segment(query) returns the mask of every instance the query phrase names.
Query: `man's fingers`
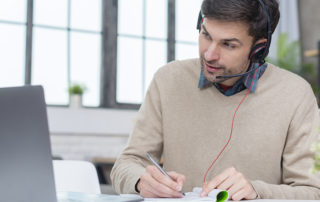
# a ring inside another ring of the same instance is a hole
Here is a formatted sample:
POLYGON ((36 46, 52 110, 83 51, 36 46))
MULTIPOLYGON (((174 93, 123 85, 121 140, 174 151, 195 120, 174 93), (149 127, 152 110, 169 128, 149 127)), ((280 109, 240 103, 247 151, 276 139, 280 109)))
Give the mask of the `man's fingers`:
POLYGON ((233 175, 234 176, 230 176, 227 178, 217 186, 215 188, 223 190, 229 190, 229 188, 231 188, 238 179, 237 177, 233 175))
POLYGON ((236 201, 244 199, 255 199, 257 196, 257 194, 250 182, 248 181, 242 173, 237 171, 234 167, 232 167, 227 169, 212 180, 208 183, 203 185, 203 191, 201 194, 202 197, 207 196, 209 192, 216 188, 219 189, 223 190, 227 190, 229 193, 229 199, 235 200, 236 201))
POLYGON ((149 183, 151 176, 149 173, 146 172, 141 175, 139 184, 138 186, 140 191, 140 195, 144 197, 151 198, 155 198, 159 197, 159 196, 152 187, 149 183))
POLYGON ((220 189, 227 190, 229 194, 229 198, 231 199, 233 195, 243 188, 245 186, 246 182, 245 180, 236 178, 234 179, 239 181, 237 181, 231 186, 226 189, 223 189, 223 187, 218 187, 218 189, 220 189))
POLYGON ((141 179, 144 183, 145 186, 142 185, 141 188, 142 190, 145 189, 150 192, 160 197, 181 197, 179 192, 176 191, 171 189, 171 188, 166 186, 160 182, 159 182, 155 179, 148 173, 148 174, 141 177, 141 179))
POLYGON ((201 192, 201 196, 207 196, 209 192, 216 188, 228 178, 233 175, 236 171, 237 170, 233 167, 231 167, 227 169, 220 174, 218 175, 212 180, 208 183, 203 185, 203 191, 201 192))
POLYGON ((143 186, 143 189, 141 189, 140 194, 142 196, 145 198, 158 198, 160 197, 156 192, 155 194, 154 190, 150 190, 150 187, 146 186, 143 186))
POLYGON ((147 169, 148 172, 149 170, 153 178, 165 185, 173 190, 178 191, 180 191, 182 189, 181 185, 180 185, 176 182, 172 180, 163 174, 159 169, 154 166, 148 166, 147 169))
POLYGON ((151 180, 150 181, 150 188, 151 186, 153 190, 156 190, 156 193, 161 197, 181 197, 181 193, 168 187, 153 179, 151 180))
POLYGON ((178 197, 183 197, 181 193, 179 191, 181 190, 172 189, 171 187, 166 184, 169 180, 169 184, 172 183, 176 185, 174 186, 180 186, 175 182, 166 176, 161 173, 155 166, 149 166, 146 168, 146 172, 141 175, 139 184, 141 196, 146 197, 178 197))
POLYGON ((184 175, 177 173, 173 171, 169 172, 168 171, 168 175, 182 187, 186 180, 186 177, 184 175))
POLYGON ((242 189, 240 190, 234 194, 231 198, 231 199, 235 201, 239 201, 243 199, 244 199, 247 194, 245 190, 246 189, 242 189))

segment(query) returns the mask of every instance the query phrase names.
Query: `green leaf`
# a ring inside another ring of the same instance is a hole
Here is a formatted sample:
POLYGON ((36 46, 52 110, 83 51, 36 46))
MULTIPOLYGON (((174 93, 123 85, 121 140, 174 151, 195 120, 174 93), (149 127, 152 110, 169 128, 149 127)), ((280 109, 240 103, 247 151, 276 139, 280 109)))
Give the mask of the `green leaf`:
POLYGON ((285 56, 289 50, 287 46, 288 36, 288 34, 286 33, 281 33, 279 36, 277 43, 277 59, 279 60, 284 57, 285 57, 285 56))
POLYGON ((266 61, 271 63, 282 68, 297 74, 301 76, 310 82, 314 91, 314 92, 317 96, 320 92, 319 88, 317 86, 317 77, 314 65, 312 64, 304 64, 302 63, 301 54, 301 48, 300 41, 298 40, 291 42, 289 42, 289 35, 286 33, 281 33, 278 38, 277 45, 277 51, 276 58, 267 58, 266 61))
POLYGON ((85 92, 86 88, 85 86, 78 84, 72 84, 69 88, 68 90, 70 95, 74 94, 81 95, 85 92))

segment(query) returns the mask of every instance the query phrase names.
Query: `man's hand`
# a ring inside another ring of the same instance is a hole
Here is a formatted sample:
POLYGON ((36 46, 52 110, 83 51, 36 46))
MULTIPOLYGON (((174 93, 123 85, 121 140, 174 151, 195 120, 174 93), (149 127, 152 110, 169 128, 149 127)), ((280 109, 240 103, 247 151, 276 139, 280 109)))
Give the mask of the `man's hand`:
POLYGON ((242 173, 239 172, 233 167, 227 169, 213 179, 209 182, 203 185, 201 195, 201 197, 207 196, 209 192, 213 190, 214 189, 218 189, 227 190, 229 193, 229 199, 231 199, 235 201, 239 201, 240 200, 245 199, 249 200, 258 198, 257 197, 257 193, 256 192, 249 181, 244 177, 242 173))
POLYGON ((175 172, 168 172, 168 174, 173 180, 170 179, 166 176, 161 173, 158 168, 152 165, 146 168, 146 172, 141 175, 139 183, 137 185, 137 189, 139 190, 140 194, 142 197, 153 198, 158 198, 162 197, 171 198, 180 198, 184 196, 180 193, 180 192, 186 179, 187 178, 183 175, 175 172))

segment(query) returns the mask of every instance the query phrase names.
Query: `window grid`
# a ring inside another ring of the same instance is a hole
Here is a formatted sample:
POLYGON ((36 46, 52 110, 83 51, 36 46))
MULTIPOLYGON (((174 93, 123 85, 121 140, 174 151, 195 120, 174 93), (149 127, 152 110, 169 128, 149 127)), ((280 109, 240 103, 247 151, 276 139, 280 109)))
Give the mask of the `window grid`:
MULTIPOLYGON (((102 37, 103 31, 96 31, 84 29, 72 28, 71 25, 71 14, 72 0, 67 0, 67 26, 65 27, 53 26, 49 25, 41 24, 40 23, 36 24, 31 23, 31 29, 35 28, 35 27, 39 28, 55 30, 65 31, 67 35, 67 45, 66 43, 67 49, 67 86, 68 88, 71 84, 72 86, 71 73, 71 33, 77 33, 94 34, 94 35, 98 34, 102 37)), ((31 74, 31 72, 29 77, 30 81, 25 84, 30 84, 32 83, 31 74)), ((28 0, 32 2, 32 9, 33 7, 33 0, 28 0)), ((62 106, 60 105, 54 105, 54 103, 53 106, 62 106)), ((33 51, 31 47, 29 51, 33 51)), ((35 10, 32 10, 32 16, 34 11, 35 10)), ((69 101, 68 99, 67 104, 68 106, 69 101)), ((31 38, 31 42, 32 44, 32 40, 31 38)), ((100 93, 100 88, 99 91, 100 93)), ((51 105, 52 105, 52 104, 48 104, 51 105)))
POLYGON ((25 65, 24 67, 25 59, 25 46, 20 42, 24 42, 24 39, 26 31, 26 23, 7 20, 0 20, 0 29, 5 32, 0 40, 1 48, 0 53, 6 55, 1 55, 6 58, 4 58, 0 61, 2 66, 0 67, 1 79, 1 87, 6 87, 14 85, 23 85, 25 76, 25 65), (6 47, 9 45, 10 43, 10 47, 6 47), (13 65, 11 69, 10 65, 13 65), (15 78, 11 78, 12 75, 15 78))
POLYGON ((4 20, 0 20, 1 25, 2 24, 6 24, 21 25, 25 25, 26 27, 27 23, 25 22, 26 23, 14 21, 4 20))
MULTIPOLYGON (((32 30, 34 27, 64 30, 68 32, 68 81, 70 86, 70 32, 78 32, 92 34, 100 34, 104 40, 111 24, 111 28, 117 30, 117 20, 113 20, 112 24, 103 19, 103 25, 101 31, 96 31, 81 29, 75 29, 70 27, 70 18, 71 0, 68 0, 68 27, 58 27, 39 24, 33 24, 33 8, 34 0, 27 0, 27 22, 25 23, 4 20, 0 20, 0 23, 8 23, 27 26, 26 41, 26 53, 25 76, 25 84, 31 84, 31 69, 32 47, 32 30)), ((102 54, 102 70, 100 96, 101 107, 117 108, 138 109, 141 104, 119 103, 116 102, 116 78, 112 72, 116 72, 116 66, 111 65, 113 69, 111 73, 112 78, 108 77, 107 71, 110 71, 108 65, 110 66, 110 57, 116 60, 115 56, 117 51, 114 47, 111 52, 106 52, 105 45, 102 39, 102 45, 103 49, 102 54), (106 56, 109 60, 105 60, 106 56)), ((181 41, 175 40, 175 5, 176 0, 168 0, 167 15, 167 20, 168 33, 166 39, 146 36, 146 29, 145 25, 146 15, 146 0, 143 0, 143 36, 138 36, 127 34, 121 34, 115 33, 114 37, 115 41, 115 45, 118 37, 126 37, 139 38, 143 40, 143 56, 145 58, 146 44, 146 40, 161 41, 166 41, 167 49, 167 61, 169 62, 175 58, 175 45, 178 43, 193 45, 197 45, 196 43, 188 41, 181 41)), ((107 2, 103 1, 103 11, 102 16, 108 16, 107 12, 117 15, 118 4, 117 1, 107 2), (108 4, 110 6, 104 6, 108 4)), ((143 75, 142 84, 144 89, 146 88, 144 80, 146 78, 145 59, 143 58, 143 75)))
MULTIPOLYGON (((5 26, 6 25, 12 25, 17 27, 21 27, 25 28, 25 32, 27 32, 27 18, 25 18, 25 17, 27 14, 27 5, 25 5, 23 13, 26 15, 23 18, 25 19, 21 20, 16 19, 14 20, 10 19, 9 21, 5 16, 4 19, 0 19, 0 24, 5 26)), ((22 66, 21 72, 23 76, 24 77, 20 77, 21 81, 21 84, 20 82, 16 83, 15 82, 11 84, 10 82, 7 84, 12 85, 22 85, 24 84, 26 75, 25 76, 26 71, 25 70, 25 66, 22 66)), ((25 52, 21 54, 25 56, 25 52)), ((8 86, 5 83, 3 84, 6 86, 8 86)), ((26 57, 24 57, 24 60, 26 60, 26 57)), ((16 78, 13 79, 16 80, 16 78)), ((25 46, 24 49, 26 48, 25 46)))
MULTIPOLYGON (((166 37, 165 38, 157 37, 153 37, 147 36, 147 27, 146 29, 147 22, 146 24, 147 15, 146 4, 147 4, 146 0, 142 0, 142 22, 142 35, 129 34, 117 33, 117 39, 120 37, 132 38, 137 39, 141 39, 142 41, 142 70, 141 83, 142 87, 141 94, 141 98, 144 98, 145 93, 148 86, 146 86, 146 81, 147 77, 146 72, 147 72, 146 61, 146 51, 147 41, 157 41, 166 43, 166 46, 169 47, 169 40, 168 33, 166 37)), ((168 0, 166 4, 167 4, 167 19, 168 19, 170 7, 169 1, 171 1, 172 0, 168 0)), ((123 104, 128 104, 133 106, 133 108, 136 108, 140 106, 140 104, 135 104, 125 103, 123 104)), ((170 58, 169 60, 168 55, 169 52, 167 50, 167 55, 166 60, 167 62, 173 59, 170 58)), ((167 28, 169 27, 169 23, 167 23, 167 28)), ((166 21, 169 22, 169 20, 166 21)))

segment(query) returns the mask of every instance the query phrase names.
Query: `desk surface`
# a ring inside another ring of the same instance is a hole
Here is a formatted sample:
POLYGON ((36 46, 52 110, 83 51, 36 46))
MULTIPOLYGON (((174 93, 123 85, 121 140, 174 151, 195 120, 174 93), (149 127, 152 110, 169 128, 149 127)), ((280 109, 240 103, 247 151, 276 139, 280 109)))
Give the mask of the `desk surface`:
MULTIPOLYGON (((130 201, 132 202, 137 201, 141 201, 141 199, 135 198, 122 197, 118 195, 105 195, 103 194, 99 195, 89 194, 79 193, 65 192, 61 192, 57 194, 58 198, 58 202, 107 202, 111 201, 115 202, 120 201, 118 202, 130 201)), ((247 202, 306 202, 306 200, 275 200, 265 199, 263 200, 251 200, 247 202)), ((163 199, 159 201, 183 201, 185 200, 181 200, 167 199, 165 200, 163 199)), ((308 200, 308 202, 319 202, 319 200, 308 200)))
POLYGON ((58 202, 110 202, 121 202, 130 201, 134 202, 137 201, 141 201, 143 200, 132 199, 121 197, 118 195, 110 195, 98 194, 100 195, 93 194, 89 194, 70 192, 59 192, 57 195, 58 202))

